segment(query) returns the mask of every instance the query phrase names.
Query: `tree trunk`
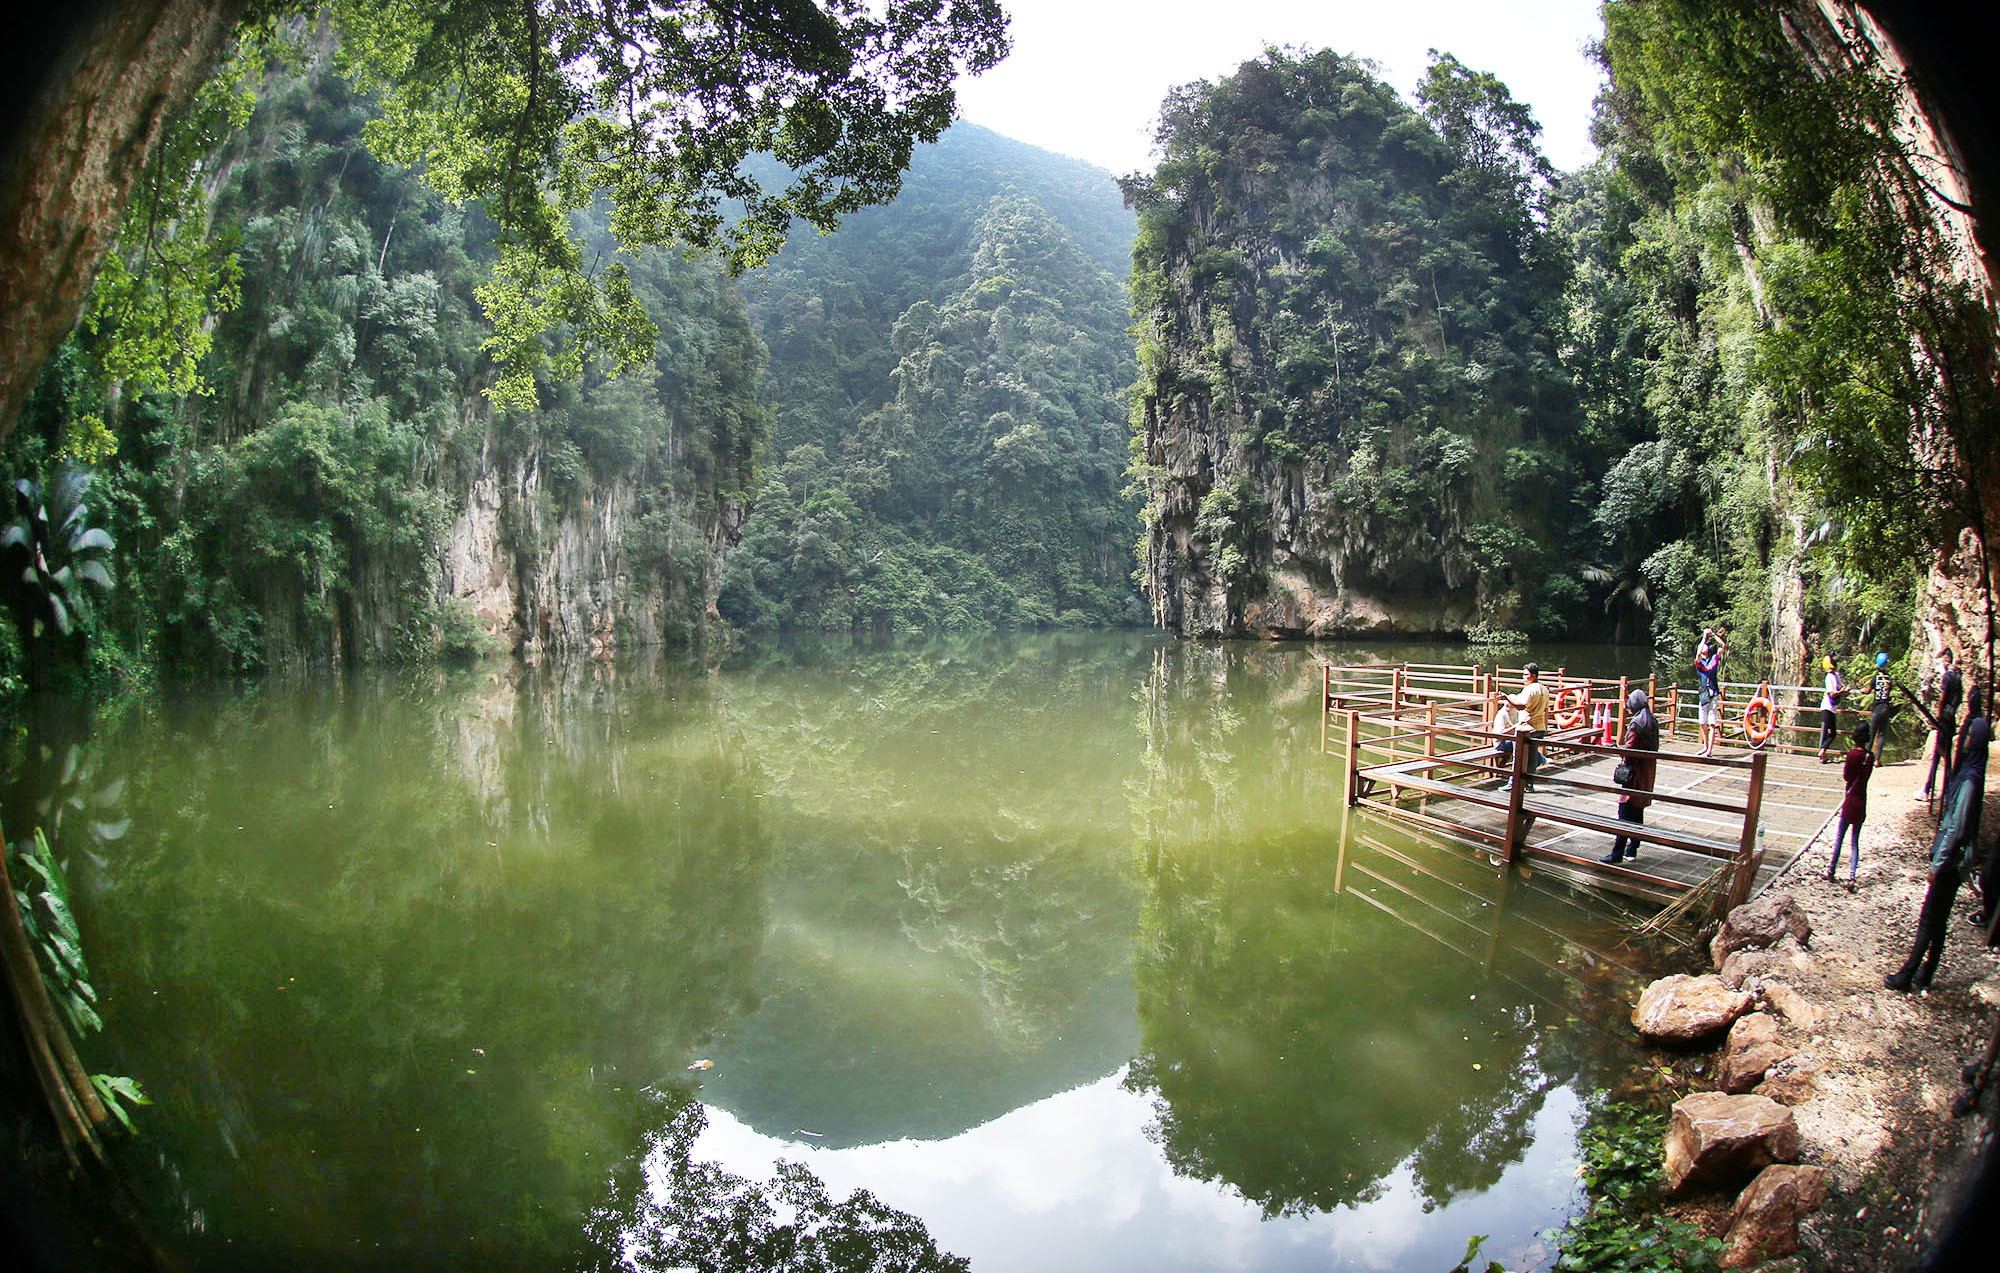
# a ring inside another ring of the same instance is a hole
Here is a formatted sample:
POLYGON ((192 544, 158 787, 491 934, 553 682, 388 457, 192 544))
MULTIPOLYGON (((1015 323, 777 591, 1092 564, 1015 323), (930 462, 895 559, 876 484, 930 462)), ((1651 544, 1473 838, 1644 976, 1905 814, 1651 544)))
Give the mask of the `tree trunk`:
POLYGON ((113 244, 136 182, 168 121, 191 101, 244 12, 248 0, 85 0, 44 6, 8 39, 20 42, 6 58, 14 78, 6 86, 0 136, 0 332, 0 442, 5 440, 45 360, 75 324, 103 256, 113 244))

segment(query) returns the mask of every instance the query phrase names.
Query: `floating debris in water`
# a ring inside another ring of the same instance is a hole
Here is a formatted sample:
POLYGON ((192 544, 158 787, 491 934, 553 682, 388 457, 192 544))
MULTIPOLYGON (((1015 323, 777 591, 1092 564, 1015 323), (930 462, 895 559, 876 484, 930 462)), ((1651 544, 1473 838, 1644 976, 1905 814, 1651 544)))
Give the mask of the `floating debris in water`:
POLYGON ((713 1068, 714 1064, 712 1060, 704 1058, 696 1061, 686 1068, 690 1071, 705 1071, 713 1068))
POLYGON ((823 1138, 825 1134, 803 1129, 794 1129, 794 1134, 812 1138, 823 1138))

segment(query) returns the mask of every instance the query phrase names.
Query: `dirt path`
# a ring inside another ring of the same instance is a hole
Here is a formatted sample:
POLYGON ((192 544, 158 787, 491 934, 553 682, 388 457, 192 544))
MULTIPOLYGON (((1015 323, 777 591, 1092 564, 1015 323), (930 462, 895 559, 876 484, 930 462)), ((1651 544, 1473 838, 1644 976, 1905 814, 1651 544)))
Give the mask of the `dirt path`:
MULTIPOLYGON (((1991 1090, 1969 1118, 1953 1118, 1950 1105, 1963 1088, 1959 1070, 1982 1050, 2000 1000, 2000 960, 1968 917, 1977 904, 1969 888, 1960 892, 1934 985, 1927 994, 1902 994, 1884 987, 1884 975, 1900 966, 1912 943, 1937 818, 1913 794, 1924 778, 1923 766, 1907 760, 1881 768, 1872 781, 1857 888, 1848 891, 1844 858, 1838 883, 1825 880, 1831 845, 1818 840, 1779 883, 1804 905, 1813 926, 1809 952, 1766 979, 1786 981, 1819 1009, 1819 1021, 1808 1037, 1793 1038, 1811 1075, 1812 1094, 1793 1106, 1804 1143, 1802 1160, 1827 1167, 1831 1185, 1826 1205, 1801 1227, 1806 1268, 1873 1271, 1913 1269, 1955 1207, 1992 1132, 1995 1099, 1991 1090)), ((1982 838, 1990 842, 2000 823, 2000 803, 1990 784, 1982 838)))

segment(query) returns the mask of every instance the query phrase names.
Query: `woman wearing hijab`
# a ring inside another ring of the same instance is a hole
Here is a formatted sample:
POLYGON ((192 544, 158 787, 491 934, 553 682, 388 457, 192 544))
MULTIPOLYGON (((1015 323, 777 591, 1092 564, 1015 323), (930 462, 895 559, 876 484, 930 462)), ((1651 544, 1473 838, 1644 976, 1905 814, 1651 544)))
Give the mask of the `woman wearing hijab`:
POLYGON ((1930 881, 1920 914, 1915 943, 1903 967, 1885 978, 1885 984, 1894 990, 1929 989, 1939 960, 1951 909, 1972 858, 1984 796, 1984 780, 1988 746, 1992 737, 1992 725, 1983 715, 1968 721, 1961 756, 1946 789, 1943 809, 1931 856, 1930 881))
MULTIPOLYGON (((1630 751, 1647 753, 1626 756, 1625 762, 1630 768, 1630 779, 1625 785, 1627 789, 1620 797, 1617 817, 1626 823, 1643 824, 1644 811, 1649 805, 1655 784, 1657 760, 1652 754, 1659 749, 1659 726, 1649 707, 1648 695, 1642 690, 1633 690, 1628 697, 1628 721, 1620 746, 1630 751)), ((1636 836, 1615 837, 1611 853, 1599 861, 1609 864, 1636 858, 1639 842, 1636 836)))

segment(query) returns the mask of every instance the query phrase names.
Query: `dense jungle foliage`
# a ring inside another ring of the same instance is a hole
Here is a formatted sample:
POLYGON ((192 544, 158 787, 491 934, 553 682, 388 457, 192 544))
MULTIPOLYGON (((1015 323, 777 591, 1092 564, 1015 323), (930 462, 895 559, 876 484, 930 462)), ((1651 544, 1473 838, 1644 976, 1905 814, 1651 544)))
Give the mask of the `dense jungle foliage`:
MULTIPOLYGON (((1574 260, 1566 359, 1592 417, 1622 422, 1633 442, 1598 478, 1595 505, 1605 609, 1623 632, 1649 628, 1663 648, 1687 645, 1702 624, 1727 616, 1765 671, 1791 680, 1814 653, 1858 659, 1879 646, 1904 663, 1923 574, 1970 524, 1986 539, 1977 479, 1991 470, 1999 434, 1994 317, 1967 276, 1966 248, 1941 230, 1923 158, 1896 130, 1895 77, 1817 46, 1759 0, 1624 0, 1608 5, 1602 57, 1612 79, 1596 125, 1600 160, 1566 181, 1557 217, 1574 260)), ((1991 642, 1990 583, 1967 582, 1987 612, 1961 621, 1991 642)))
MULTIPOLYGON (((83 323, 48 369, 0 463, 16 475, 95 465, 94 516, 118 541, 121 585, 101 610, 98 666, 235 672, 297 662, 416 660, 471 652, 486 643, 475 618, 439 587, 440 553, 475 476, 502 471, 518 482, 503 506, 505 549, 530 574, 558 522, 613 485, 636 489, 636 512, 622 543, 628 588, 659 593, 690 627, 711 587, 710 527, 742 492, 769 413, 755 398, 764 357, 736 288, 715 264, 658 251, 624 259, 632 287, 658 324, 651 366, 611 379, 596 371, 561 384, 543 379, 538 410, 494 413, 480 394, 493 375, 473 294, 491 276, 493 227, 477 209, 450 206, 408 171, 373 158, 360 137, 377 109, 330 69, 322 49, 297 73, 279 71, 260 86, 254 114, 244 98, 219 107, 198 140, 216 143, 193 169, 170 227, 124 246, 83 323)), ((600 256, 613 253, 599 220, 579 228, 600 256)))
POLYGON ((1161 111, 1159 171, 1126 184, 1140 221, 1132 294, 1141 332, 1135 444, 1149 494, 1146 554, 1153 587, 1191 566, 1219 577, 1234 593, 1252 589, 1280 546, 1325 577, 1326 591, 1360 588, 1407 595, 1478 589, 1482 611, 1530 612, 1543 632, 1568 629, 1582 587, 1560 564, 1578 512, 1567 496, 1589 451, 1554 344, 1563 265, 1538 210, 1550 170, 1535 145, 1536 125, 1495 79, 1438 57, 1413 109, 1359 61, 1332 53, 1271 52, 1224 80, 1177 89, 1161 111), (1325 491, 1291 535, 1273 523, 1298 519, 1298 507, 1277 508, 1306 483, 1325 491), (1212 467, 1175 453, 1206 445, 1222 455, 1212 467), (1171 531, 1189 526, 1200 544, 1191 554, 1171 531))
POLYGON ((1140 219, 1133 288, 1141 348, 1133 447, 1149 498, 1141 550, 1155 606, 1187 574, 1219 581, 1235 599, 1287 586, 1281 572, 1322 572, 1322 591, 1476 591, 1482 611, 1538 633, 1649 641, 1674 658, 1710 623, 1733 631, 1732 675, 1798 682, 1821 652, 1859 663, 1878 646, 1905 660, 1923 574, 1969 525, 1985 538, 1978 482, 1996 457, 1994 319, 1968 275, 1967 247, 1942 228, 1925 160, 1895 128, 1895 77, 1770 3, 1624 0, 1607 6, 1594 163, 1555 175, 1536 149, 1537 124, 1497 81, 1438 54, 1411 108, 1353 59, 1273 50, 1225 80, 1178 89, 1161 113, 1159 171, 1126 187, 1140 219))
POLYGON ((742 627, 992 627, 1122 623, 1141 618, 1126 556, 1134 504, 1123 494, 1125 391, 1133 373, 1121 277, 1131 242, 1131 220, 1104 172, 961 123, 919 155, 895 204, 853 216, 833 237, 796 240, 745 286, 770 351, 769 395, 775 410, 774 465, 762 483, 740 548, 730 556, 721 612, 742 627))
POLYGON ((1360 62, 1334 54, 1272 51, 1225 79, 1177 89, 1161 110, 1159 170, 1125 182, 1126 211, 1106 174, 962 124, 917 152, 895 204, 850 215, 837 235, 804 235, 738 281, 708 258, 617 250, 604 205, 576 213, 567 234, 645 304, 652 363, 616 376, 605 365, 495 358, 490 290, 504 268, 503 224, 363 146, 381 106, 345 77, 334 37, 307 33, 283 70, 250 44, 173 131, 87 311, 0 452, 0 475, 69 491, 71 470, 92 470, 85 515, 62 525, 116 586, 77 593, 74 632, 30 619, 0 634, 0 673, 23 679, 463 656, 544 631, 562 606, 606 640, 696 639, 719 619, 741 630, 977 628, 1143 622, 1126 554, 1144 495, 1141 578, 1150 592, 1195 573, 1240 597, 1284 569, 1385 596, 1467 596, 1482 619, 1548 636, 1649 640, 1670 656, 1710 622, 1735 632, 1732 674, 1800 680, 1813 654, 1906 653, 1924 567, 1986 521, 1974 478, 1997 460, 1991 321, 1949 238, 1923 217, 1926 173, 1889 128, 1889 81, 1791 34, 1765 1, 1622 0, 1607 6, 1596 162, 1557 175, 1538 151, 1538 124, 1499 81, 1440 53, 1409 105, 1360 62), (464 545, 475 486, 498 506, 500 574, 513 577, 517 614, 475 614, 445 560, 464 545), (539 365, 534 409, 496 410, 488 396, 504 365, 539 365), (592 517, 611 542, 578 547, 592 517))

